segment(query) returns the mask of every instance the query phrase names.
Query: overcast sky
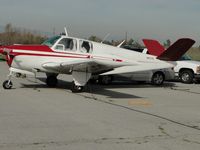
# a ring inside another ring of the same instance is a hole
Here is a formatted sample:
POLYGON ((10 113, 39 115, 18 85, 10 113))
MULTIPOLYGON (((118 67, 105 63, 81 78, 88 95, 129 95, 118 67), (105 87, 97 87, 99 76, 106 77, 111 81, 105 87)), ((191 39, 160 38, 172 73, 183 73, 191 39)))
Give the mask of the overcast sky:
POLYGON ((4 25, 10 23, 17 27, 23 27, 29 29, 38 30, 46 32, 53 32, 53 27, 57 33, 63 32, 63 26, 67 26, 71 35, 81 37, 87 37, 91 35, 96 35, 102 38, 108 33, 110 33, 112 38, 123 39, 125 35, 125 32, 128 32, 128 37, 138 40, 145 38, 153 38, 162 41, 166 39, 170 39, 173 41, 182 37, 189 37, 195 39, 199 44, 200 38, 200 0, 0 0, 0 25, 4 25))

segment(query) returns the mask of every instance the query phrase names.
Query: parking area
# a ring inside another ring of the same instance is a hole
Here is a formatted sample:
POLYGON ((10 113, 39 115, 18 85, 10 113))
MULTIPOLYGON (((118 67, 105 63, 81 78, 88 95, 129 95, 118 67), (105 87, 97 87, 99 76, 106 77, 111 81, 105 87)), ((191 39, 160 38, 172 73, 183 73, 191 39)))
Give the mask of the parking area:
MULTIPOLYGON (((98 150, 108 150, 137 149, 144 150, 148 149, 157 150, 167 150, 171 149, 182 150, 199 150, 200 144, 200 84, 184 84, 177 82, 166 82, 162 87, 158 87, 147 84, 139 84, 116 82, 108 86, 95 85, 91 84, 87 85, 85 92, 75 94, 70 91, 71 82, 72 78, 65 75, 59 75, 59 83, 57 88, 49 88, 44 84, 45 76, 39 73, 37 81, 33 78, 19 79, 13 79, 14 87, 10 90, 4 90, 2 86, 0 88, 0 150, 35 150, 39 149, 58 150, 68 149, 73 150, 77 149, 86 150, 94 149, 98 150)), ((0 62, 0 83, 4 81, 8 72, 8 68, 4 62, 0 62)))

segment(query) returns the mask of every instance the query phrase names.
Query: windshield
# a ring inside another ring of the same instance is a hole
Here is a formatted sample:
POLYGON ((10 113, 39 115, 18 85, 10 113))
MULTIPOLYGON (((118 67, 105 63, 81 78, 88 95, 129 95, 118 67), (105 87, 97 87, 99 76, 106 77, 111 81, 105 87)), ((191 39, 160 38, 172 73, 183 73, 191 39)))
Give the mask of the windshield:
POLYGON ((191 57, 185 54, 186 55, 184 55, 178 60, 192 60, 191 57))
POLYGON ((61 36, 55 36, 53 37, 52 37, 43 42, 42 45, 46 45, 50 47, 54 45, 56 42, 61 36))

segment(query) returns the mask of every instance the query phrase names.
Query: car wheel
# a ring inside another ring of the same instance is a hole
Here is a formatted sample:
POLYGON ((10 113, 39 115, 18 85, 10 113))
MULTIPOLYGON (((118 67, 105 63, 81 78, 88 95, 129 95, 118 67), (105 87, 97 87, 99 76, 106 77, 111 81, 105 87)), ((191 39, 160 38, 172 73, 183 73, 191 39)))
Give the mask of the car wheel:
POLYGON ((180 75, 181 82, 184 83, 190 84, 193 83, 193 79, 194 75, 192 71, 188 70, 185 70, 181 72, 180 75))
POLYGON ((162 85, 164 81, 164 77, 165 78, 163 73, 161 72, 157 72, 155 73, 154 73, 152 77, 151 82, 153 85, 162 85))

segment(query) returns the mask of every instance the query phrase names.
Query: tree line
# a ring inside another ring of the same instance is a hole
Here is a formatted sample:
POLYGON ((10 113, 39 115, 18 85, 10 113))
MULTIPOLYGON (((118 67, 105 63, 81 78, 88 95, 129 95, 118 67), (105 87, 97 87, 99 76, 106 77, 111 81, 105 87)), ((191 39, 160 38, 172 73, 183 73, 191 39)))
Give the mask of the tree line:
MULTIPOLYGON (((6 25, 4 29, 4 32, 0 33, 0 45, 4 45, 19 44, 40 44, 45 40, 48 38, 45 36, 43 36, 38 33, 34 33, 31 31, 26 29, 13 27, 11 23, 10 23, 6 25)), ((132 38, 124 42, 123 45, 128 46, 131 48, 144 48, 144 46, 142 45, 137 41, 132 38)), ((103 43, 110 45, 116 46, 120 44, 123 40, 110 40, 112 41, 104 40, 103 43)), ((97 42, 102 42, 102 41, 102 39, 96 36, 93 35, 88 38, 88 40, 89 40, 97 42)), ((168 38, 163 44, 164 47, 166 48, 170 46, 171 44, 171 42, 168 38)))
MULTIPOLYGON (((43 36, 37 33, 33 33, 32 31, 26 29, 13 27, 14 26, 10 23, 6 25, 3 32, 1 33, 0 34, 0 44, 3 45, 21 44, 40 44, 45 40, 48 38, 45 36, 43 36)), ((138 48, 142 48, 143 46, 139 44, 140 43, 132 39, 128 39, 130 40, 124 42, 124 45, 128 45, 132 47, 138 48)), ((114 45, 114 46, 118 45, 123 41, 121 40, 112 40, 110 41, 106 40, 102 42, 109 45, 114 45)), ((102 39, 96 36, 93 35, 88 38, 88 40, 89 40, 97 42, 101 42, 102 40, 102 39)))
MULTIPOLYGON (((109 41, 107 40, 103 41, 104 45, 105 44, 116 46, 122 43, 123 41, 123 45, 127 46, 125 45, 127 45, 131 48, 144 48, 144 46, 143 46, 137 41, 131 38, 131 39, 126 40, 128 41, 120 40, 113 40, 109 41)), ((102 40, 102 39, 96 36, 92 36, 94 35, 91 36, 87 39, 89 40, 97 42, 102 42, 102 40)))
POLYGON ((39 34, 33 33, 29 30, 16 28, 12 26, 13 25, 9 23, 9 24, 6 25, 4 29, 4 32, 0 33, 0 44, 4 45, 21 44, 39 44, 43 42, 46 38, 46 37, 39 34))

